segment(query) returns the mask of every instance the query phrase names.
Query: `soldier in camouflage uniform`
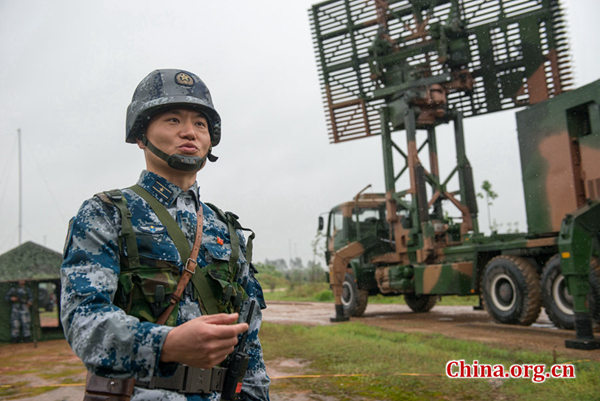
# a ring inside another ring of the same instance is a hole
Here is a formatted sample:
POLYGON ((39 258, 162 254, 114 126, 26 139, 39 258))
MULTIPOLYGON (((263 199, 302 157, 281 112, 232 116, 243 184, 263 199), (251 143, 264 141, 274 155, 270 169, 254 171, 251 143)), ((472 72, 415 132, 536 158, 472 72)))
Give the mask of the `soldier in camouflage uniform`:
POLYGON ((62 283, 61 318, 67 340, 90 372, 100 376, 119 379, 135 378, 134 400, 220 400, 220 391, 213 389, 203 392, 186 389, 174 382, 193 382, 196 367, 212 371, 233 351, 239 335, 247 330, 246 351, 250 358, 241 389, 241 400, 268 400, 269 379, 266 373, 258 333, 261 322, 261 311, 265 306, 262 290, 254 275, 256 271, 248 261, 250 251, 239 226, 233 231, 221 212, 201 201, 196 175, 208 160, 216 161, 210 150, 220 141, 220 117, 214 109, 208 89, 196 75, 183 70, 155 70, 138 85, 128 110, 126 141, 137 144, 144 151, 147 169, 141 173, 137 186, 97 195, 85 202, 70 224, 61 271, 62 283), (176 222, 190 245, 195 241, 198 208, 203 212, 201 246, 198 255, 196 272, 184 291, 166 325, 153 324, 169 296, 185 263, 170 232, 148 201, 159 202, 176 222), (223 284, 223 293, 243 294, 240 311, 243 317, 247 316, 250 304, 255 305, 250 323, 237 323, 238 317, 226 300, 217 305, 218 310, 227 313, 209 314, 202 289, 197 286, 196 277, 219 266, 233 265, 238 269, 233 280, 222 275, 210 285, 223 284), (146 199, 139 195, 145 191, 146 199), (159 276, 168 278, 160 282, 159 276))
POLYGON ((16 343, 20 341, 22 331, 22 338, 24 342, 31 342, 31 325, 30 308, 32 304, 32 297, 31 290, 25 287, 25 280, 18 280, 18 287, 12 287, 7 293, 5 297, 6 301, 10 303, 11 307, 11 316, 10 320, 11 332, 11 342, 16 343))

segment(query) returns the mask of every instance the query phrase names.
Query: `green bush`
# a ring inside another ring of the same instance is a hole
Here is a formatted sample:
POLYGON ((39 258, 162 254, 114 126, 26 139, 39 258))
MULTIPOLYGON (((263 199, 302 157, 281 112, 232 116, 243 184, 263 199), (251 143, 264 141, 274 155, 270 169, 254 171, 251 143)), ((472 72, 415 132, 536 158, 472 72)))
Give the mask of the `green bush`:
POLYGON ((331 290, 324 290, 319 293, 316 294, 315 298, 320 302, 326 302, 333 301, 334 298, 333 293, 331 290))
POLYGON ((328 302, 333 300, 333 296, 328 283, 304 283, 286 288, 282 291, 269 292, 265 292, 265 299, 268 301, 294 301, 317 302, 328 302))

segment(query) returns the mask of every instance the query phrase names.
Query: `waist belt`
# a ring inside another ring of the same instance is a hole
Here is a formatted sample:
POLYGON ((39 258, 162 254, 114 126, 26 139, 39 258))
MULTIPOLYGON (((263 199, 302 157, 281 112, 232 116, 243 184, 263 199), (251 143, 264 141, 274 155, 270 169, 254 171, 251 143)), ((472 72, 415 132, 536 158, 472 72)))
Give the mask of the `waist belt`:
POLYGON ((174 375, 166 378, 160 377, 154 377, 149 381, 143 382, 132 379, 117 379, 101 377, 88 372, 86 383, 86 389, 84 401, 129 401, 132 394, 134 386, 150 389, 163 389, 175 391, 182 393, 207 393, 215 391, 222 392, 223 388, 224 380, 227 369, 220 367, 215 367, 211 369, 205 369, 195 368, 179 364, 174 375))
POLYGON ((191 367, 180 364, 173 376, 167 377, 153 377, 150 381, 144 382, 137 380, 134 386, 150 389, 163 389, 175 391, 182 393, 207 393, 215 391, 222 392, 225 375, 227 368, 215 367, 211 369, 204 369, 191 367))

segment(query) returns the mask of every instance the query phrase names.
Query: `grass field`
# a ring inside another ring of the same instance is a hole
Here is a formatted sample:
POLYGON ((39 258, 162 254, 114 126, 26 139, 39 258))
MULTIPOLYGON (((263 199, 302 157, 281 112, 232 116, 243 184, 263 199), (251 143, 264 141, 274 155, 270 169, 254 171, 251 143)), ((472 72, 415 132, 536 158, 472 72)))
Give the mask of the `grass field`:
MULTIPOLYGON (((516 351, 473 341, 469 342, 447 338, 441 335, 406 334, 368 326, 357 322, 351 322, 341 325, 319 326, 284 325, 264 323, 260 334, 267 366, 278 366, 282 362, 294 362, 296 367, 289 370, 282 369, 274 376, 271 388, 274 400, 294 400, 290 394, 313 394, 302 400, 319 399, 353 401, 364 400, 529 400, 538 401, 561 400, 597 400, 600 387, 600 364, 587 360, 555 360, 551 352, 516 351), (461 359, 468 363, 477 360, 481 363, 509 365, 541 363, 549 366, 555 363, 574 363, 576 379, 548 379, 543 383, 533 383, 531 379, 450 379, 445 376, 446 361, 461 359)), ((85 369, 72 353, 64 340, 38 342, 38 348, 26 344, 12 345, 0 345, 0 399, 19 399, 25 397, 53 400, 53 390, 65 386, 76 386, 81 392, 85 369)))
MULTIPOLYGON (((333 302, 333 294, 328 283, 308 283, 306 284, 298 285, 293 288, 281 288, 275 291, 264 291, 266 301, 294 301, 317 302, 333 302)), ((436 304, 449 306, 464 305, 478 305, 479 301, 477 296, 445 296, 436 304)), ((369 303, 378 304, 405 304, 403 296, 389 296, 377 295, 369 297, 369 303)))
MULTIPOLYGON (((440 334, 399 333, 365 325, 359 322, 322 326, 282 325, 265 322, 260 334, 267 366, 278 366, 283 362, 293 362, 291 369, 279 369, 272 382, 271 391, 275 400, 287 399, 290 394, 305 394, 321 396, 331 400, 357 401, 376 400, 404 401, 423 400, 531 400, 535 401, 564 400, 598 400, 600 385, 600 363, 587 360, 559 360, 550 352, 538 352, 491 346, 482 342, 451 339, 440 334), (572 363, 575 367, 576 378, 564 379, 548 379, 542 383, 535 383, 530 379, 449 379, 445 373, 446 363, 451 360, 464 360, 469 364, 476 360, 481 364, 500 364, 507 368, 514 364, 545 364, 548 368, 554 363, 572 363)), ((0 399, 16 399, 27 397, 49 395, 56 387, 77 385, 83 381, 84 369, 80 361, 73 355, 65 341, 39 342, 37 350, 26 344, 0 346, 0 399)), ((297 286, 292 290, 265 292, 266 300, 282 300, 332 302, 331 291, 326 283, 297 286)), ((443 297, 441 305, 477 305, 477 297, 443 297)), ((402 297, 371 296, 369 303, 404 303, 402 297)))
MULTIPOLYGON (((272 388, 274 392, 289 392, 308 391, 342 400, 534 400, 544 401, 557 399, 586 400, 600 400, 600 364, 587 360, 570 361, 557 359, 549 352, 519 351, 491 346, 480 342, 456 340, 440 335, 411 334, 392 332, 354 322, 338 325, 310 327, 295 325, 287 326, 265 323, 261 334, 267 362, 289 358, 297 359, 299 365, 304 366, 306 377, 275 379, 272 388), (556 363, 573 363, 576 371, 576 379, 548 379, 542 383, 535 383, 530 379, 451 379, 446 376, 445 369, 447 361, 461 359, 470 365, 475 359, 481 364, 500 364, 507 368, 514 364, 545 364, 547 368, 556 363)), ((264 294, 267 300, 334 302, 328 283, 314 283, 264 294)), ((437 305, 479 305, 478 296, 446 296, 437 305)), ((369 303, 391 303, 404 304, 403 297, 386 297, 380 295, 369 297, 369 303)))
POLYGON ((314 376, 306 377, 274 379, 272 388, 274 392, 286 392, 309 391, 322 395, 330 396, 337 400, 451 400, 598 400, 600 385, 600 364, 589 361, 555 361, 552 354, 526 351, 515 351, 492 347, 487 344, 450 339, 441 335, 426 335, 392 332, 353 322, 340 325, 310 327, 295 325, 288 326, 265 323, 261 333, 266 361, 275 361, 284 358, 294 358, 306 366, 305 374, 314 376), (548 367, 555 363, 573 363, 576 370, 576 379, 548 379, 543 383, 533 383, 531 379, 451 379, 445 376, 446 361, 464 359, 467 364, 477 359, 480 363, 501 364, 508 368, 513 364, 544 364, 548 367))

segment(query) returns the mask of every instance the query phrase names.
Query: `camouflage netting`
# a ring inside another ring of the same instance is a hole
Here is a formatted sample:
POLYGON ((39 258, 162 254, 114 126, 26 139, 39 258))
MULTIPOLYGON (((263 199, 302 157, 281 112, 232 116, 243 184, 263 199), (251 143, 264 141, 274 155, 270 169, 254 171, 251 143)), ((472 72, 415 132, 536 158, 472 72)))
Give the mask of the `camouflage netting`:
POLYGON ((45 340, 63 337, 61 326, 51 327, 42 327, 41 322, 42 318, 41 314, 46 313, 45 318, 54 317, 58 325, 58 307, 57 302, 60 298, 60 268, 62 261, 62 255, 58 252, 32 242, 27 242, 0 255, 0 342, 10 342, 10 304, 5 299, 5 295, 12 286, 16 285, 16 281, 22 279, 26 281, 26 286, 31 290, 34 298, 31 317, 33 337, 37 340, 45 340), (55 303, 50 307, 47 301, 50 293, 54 293, 55 303))
POLYGON ((0 256, 0 282, 13 281, 21 279, 29 280, 58 279, 60 266, 62 262, 62 255, 55 251, 29 241, 1 255, 0 256))

